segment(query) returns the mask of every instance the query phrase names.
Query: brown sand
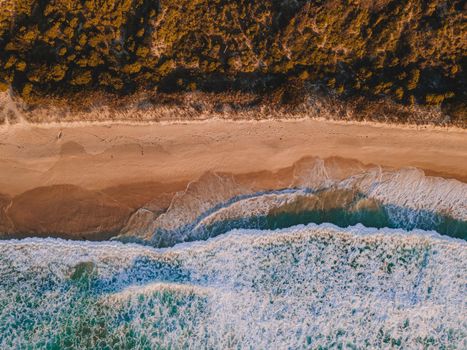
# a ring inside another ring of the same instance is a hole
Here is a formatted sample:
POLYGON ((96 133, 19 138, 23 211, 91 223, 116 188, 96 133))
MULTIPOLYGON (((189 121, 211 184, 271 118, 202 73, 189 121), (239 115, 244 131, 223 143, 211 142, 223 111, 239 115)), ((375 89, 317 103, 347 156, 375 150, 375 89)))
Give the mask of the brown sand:
POLYGON ((467 130, 454 130, 403 128, 362 124, 346 124, 315 120, 293 121, 235 122, 213 120, 203 123, 135 125, 30 126, 20 125, 0 128, 0 232, 11 231, 13 236, 50 234, 75 238, 104 238, 118 231, 136 209, 146 205, 156 212, 167 207, 174 193, 185 188, 186 184, 208 171, 224 172, 238 174, 256 173, 250 180, 267 181, 271 173, 262 171, 276 171, 290 166, 303 157, 314 156, 323 158, 338 157, 396 168, 410 166, 418 167, 425 170, 427 174, 467 181, 467 130), (99 232, 105 232, 105 236, 99 236, 99 232))

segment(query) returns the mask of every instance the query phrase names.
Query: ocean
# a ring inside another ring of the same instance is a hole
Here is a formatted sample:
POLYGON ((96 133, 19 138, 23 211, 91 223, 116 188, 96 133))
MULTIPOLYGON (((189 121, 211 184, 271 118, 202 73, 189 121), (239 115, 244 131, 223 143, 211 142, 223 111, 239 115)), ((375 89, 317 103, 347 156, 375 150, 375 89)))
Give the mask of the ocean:
POLYGON ((279 190, 247 193, 229 190, 225 197, 216 185, 206 192, 185 191, 147 230, 138 231, 130 230, 110 241, 92 242, 32 238, 0 241, 0 349, 386 349, 467 349, 466 297, 467 293, 467 207, 466 184, 457 181, 426 177, 415 169, 377 175, 373 174, 319 186, 308 183, 279 190))

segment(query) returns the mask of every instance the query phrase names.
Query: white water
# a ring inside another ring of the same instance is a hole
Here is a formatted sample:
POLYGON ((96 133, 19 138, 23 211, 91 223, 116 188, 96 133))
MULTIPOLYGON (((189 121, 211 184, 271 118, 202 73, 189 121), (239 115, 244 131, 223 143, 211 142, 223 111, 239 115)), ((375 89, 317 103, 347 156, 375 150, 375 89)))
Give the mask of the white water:
POLYGON ((337 348, 400 348, 407 349, 430 348, 462 349, 467 347, 466 301, 467 245, 465 241, 443 237, 433 232, 370 229, 359 226, 343 229, 325 224, 303 226, 277 231, 258 231, 238 230, 204 242, 188 243, 165 249, 159 249, 113 242, 97 243, 42 239, 0 242, 0 348, 26 348, 26 344, 40 348, 105 348, 209 348, 272 349, 337 348), (76 280, 76 271, 79 264, 89 266, 88 275, 76 280))

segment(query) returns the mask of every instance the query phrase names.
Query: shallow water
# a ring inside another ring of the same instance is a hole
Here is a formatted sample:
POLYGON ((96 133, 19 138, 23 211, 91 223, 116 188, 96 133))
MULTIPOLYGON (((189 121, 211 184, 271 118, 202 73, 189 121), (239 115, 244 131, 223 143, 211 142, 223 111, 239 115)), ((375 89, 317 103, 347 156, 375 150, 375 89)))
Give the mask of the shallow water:
MULTIPOLYGON (((313 193, 301 190, 287 190, 236 197, 226 203, 222 203, 202 214, 192 222, 171 230, 159 229, 154 232, 149 244, 159 247, 171 246, 179 242, 203 240, 225 233, 233 229, 246 229, 269 230, 288 228, 296 225, 313 223, 317 224, 326 223, 331 223, 343 228, 359 224, 369 227, 380 228, 400 228, 408 231, 413 229, 432 230, 444 235, 456 238, 467 239, 467 221, 455 219, 447 215, 422 209, 418 210, 389 204, 387 205, 358 193, 349 193, 345 191, 337 191, 333 189, 322 193, 313 193)), ((132 237, 128 237, 122 241, 132 241, 132 237)))
POLYGON ((145 222, 142 218, 147 217, 147 209, 138 211, 128 225, 116 239, 147 244, 158 247, 167 247, 181 242, 201 240, 224 233, 233 228, 272 229, 289 227, 297 224, 320 223, 330 222, 344 228, 362 222, 366 227, 434 230, 444 235, 467 239, 467 184, 458 181, 426 176, 420 170, 413 168, 394 170, 386 170, 379 167, 360 169, 342 175, 343 171, 339 165, 326 163, 317 159, 295 165, 292 177, 285 180, 289 187, 259 191, 251 184, 243 182, 230 175, 211 174, 191 183, 186 190, 175 196, 166 212, 145 222))

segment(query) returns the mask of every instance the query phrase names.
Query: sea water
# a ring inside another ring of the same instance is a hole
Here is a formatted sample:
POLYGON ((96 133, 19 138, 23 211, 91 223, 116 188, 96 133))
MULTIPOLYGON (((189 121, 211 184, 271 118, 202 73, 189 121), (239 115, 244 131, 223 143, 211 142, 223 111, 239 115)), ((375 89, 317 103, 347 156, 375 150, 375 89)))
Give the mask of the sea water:
POLYGON ((466 347, 466 320, 465 315, 467 255, 466 241, 443 237, 434 232, 366 228, 360 225, 344 229, 328 224, 312 224, 276 231, 236 230, 205 242, 187 243, 165 249, 113 242, 92 243, 67 241, 55 239, 29 239, 0 242, 0 348, 5 349, 45 348, 49 349, 80 348, 105 349, 221 349, 402 348, 462 349, 466 347))
POLYGON ((387 174, 367 174, 336 182, 325 181, 327 185, 319 187, 307 180, 282 190, 243 193, 219 177, 221 186, 207 186, 208 190, 182 192, 166 211, 142 232, 128 232, 108 242, 76 242, 57 239, 29 239, 0 241, 0 349, 467 349, 467 241, 467 185, 457 181, 426 177, 415 169, 387 174), (139 242, 143 244, 123 243, 117 240, 139 242))

